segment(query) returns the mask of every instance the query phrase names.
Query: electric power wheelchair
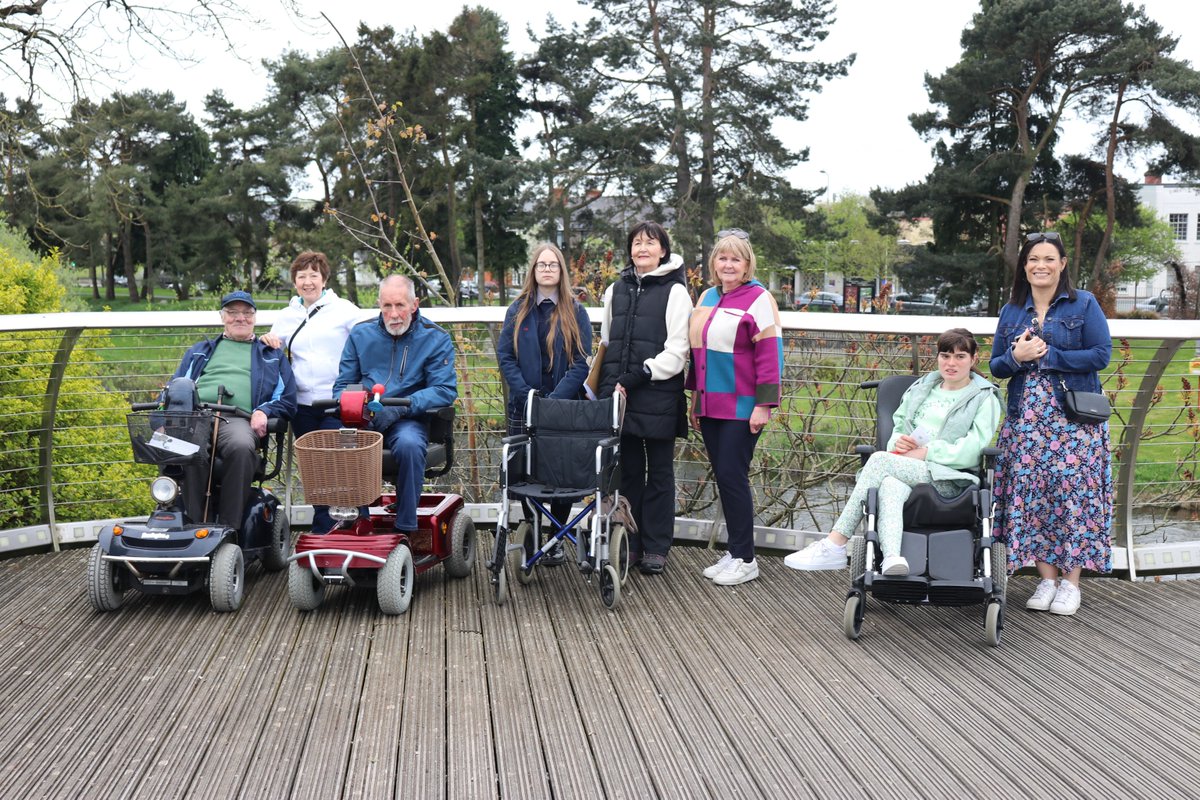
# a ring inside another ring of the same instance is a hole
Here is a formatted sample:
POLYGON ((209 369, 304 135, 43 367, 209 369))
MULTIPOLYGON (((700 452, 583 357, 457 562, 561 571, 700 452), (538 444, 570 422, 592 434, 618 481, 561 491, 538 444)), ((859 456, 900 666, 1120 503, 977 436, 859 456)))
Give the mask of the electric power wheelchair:
MULTIPOLYGON (((864 503, 863 532, 854 534, 848 545, 851 581, 844 609, 843 626, 846 637, 857 640, 861 632, 868 594, 883 602, 953 606, 984 604, 986 641, 993 646, 999 646, 1003 622, 1007 573, 1007 547, 992 537, 994 509, 992 491, 996 456, 1000 453, 995 447, 984 447, 981 458, 980 483, 949 499, 940 495, 931 483, 915 486, 903 509, 904 528, 901 554, 909 563, 908 576, 885 576, 880 570, 882 558, 876 527, 878 492, 871 488, 864 503)), ((855 446, 863 465, 872 454, 885 448, 893 430, 893 416, 905 391, 918 377, 903 375, 862 383, 860 389, 876 389, 876 444, 855 446)))

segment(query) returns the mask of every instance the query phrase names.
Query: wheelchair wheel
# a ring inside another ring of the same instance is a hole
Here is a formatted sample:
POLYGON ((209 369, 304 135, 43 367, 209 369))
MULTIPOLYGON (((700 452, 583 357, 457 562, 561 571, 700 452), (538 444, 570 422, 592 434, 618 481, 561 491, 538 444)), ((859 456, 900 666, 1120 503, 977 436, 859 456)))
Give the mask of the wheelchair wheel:
POLYGON ((312 611, 322 604, 325 594, 325 583, 313 575, 307 564, 307 559, 293 562, 289 565, 288 582, 288 596, 293 606, 299 611, 312 611))
POLYGON ((450 538, 450 554, 446 562, 446 571, 451 577, 460 578, 468 576, 472 572, 476 551, 476 533, 473 521, 464 509, 460 509, 456 514, 451 525, 450 538))
POLYGON ((617 569, 610 563, 605 565, 599 576, 599 585, 602 602, 610 610, 615 608, 619 603, 621 591, 621 581, 617 569))
POLYGON ((497 605, 504 605, 508 598, 508 591, 506 575, 507 570, 504 563, 501 561, 498 572, 494 573, 492 577, 495 599, 497 605))
POLYGON ((622 585, 627 581, 630 563, 628 536, 623 526, 619 524, 612 524, 609 540, 609 563, 615 567, 622 585))
POLYGON ((991 571, 993 586, 993 595, 1000 597, 1004 597, 1006 593, 1007 581, 1008 557, 1006 545, 1002 542, 996 541, 990 547, 991 571))
POLYGON ((216 549, 210 561, 208 583, 210 603, 214 610, 221 612, 229 612, 238 610, 244 597, 244 560, 241 548, 231 542, 225 542, 216 549))
POLYGON ((125 590, 123 578, 111 562, 104 560, 102 547, 97 543, 90 551, 87 568, 88 597, 96 611, 115 611, 123 605, 125 590))
POLYGON ((272 533, 270 547, 264 551, 261 559, 264 567, 267 571, 275 572, 283 569, 287 566, 292 544, 291 537, 290 522, 284 509, 280 506, 276 506, 272 523, 272 533))
POLYGON ((857 582, 861 579, 865 572, 866 548, 866 539, 861 535, 856 535, 851 537, 848 545, 850 553, 850 576, 852 582, 857 582))
POLYGON ((843 618, 843 627, 846 637, 852 640, 856 640, 860 637, 862 623, 865 612, 862 595, 853 591, 847 599, 845 606, 843 618))
POLYGON ((518 583, 522 585, 528 585, 533 581, 535 566, 531 565, 527 569, 523 566, 528 562, 537 549, 534 537, 533 525, 526 521, 522 521, 518 527, 514 538, 523 544, 520 549, 513 551, 520 555, 520 562, 515 565, 518 583))
POLYGON ((386 562, 379 572, 377 580, 377 597, 380 608, 384 614, 397 615, 407 611, 411 601, 415 579, 415 567, 411 551, 407 544, 396 545, 388 556, 386 562))
POLYGON ((985 617, 985 632, 986 640, 990 646, 995 647, 999 646, 1001 638, 1001 632, 1003 625, 1003 604, 999 601, 993 601, 988 603, 985 617))

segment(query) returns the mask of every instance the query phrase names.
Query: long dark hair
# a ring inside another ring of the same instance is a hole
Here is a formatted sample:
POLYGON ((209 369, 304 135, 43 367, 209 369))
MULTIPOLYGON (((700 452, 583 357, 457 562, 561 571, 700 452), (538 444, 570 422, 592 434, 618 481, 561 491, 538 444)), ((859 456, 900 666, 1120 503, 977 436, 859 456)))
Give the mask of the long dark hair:
POLYGON ((670 239, 664 227, 658 223, 650 221, 642 221, 632 227, 627 238, 627 259, 632 265, 632 243, 639 234, 644 234, 648 237, 659 242, 664 251, 659 263, 664 265, 670 259, 671 251, 670 239))
POLYGON ((555 355, 555 341, 558 335, 562 336, 565 351, 573 362, 576 355, 582 353, 581 335, 576 314, 576 301, 572 290, 569 269, 561 250, 551 243, 543 242, 535 247, 522 291, 514 302, 518 308, 513 331, 514 354, 519 355, 519 332, 524 321, 537 304, 538 288, 535 277, 536 263, 547 252, 552 253, 559 265, 559 282, 556 290, 557 301, 551 314, 546 346, 551 369, 553 367, 555 355))
POLYGON ((1066 250, 1060 238, 1056 234, 1054 238, 1035 237, 1031 238, 1027 237, 1019 253, 1010 296, 1009 304, 1020 307, 1025 305, 1029 297, 1031 289, 1025 270, 1029 254, 1033 247, 1043 243, 1048 243, 1055 247, 1064 262, 1064 267, 1060 274, 1058 287, 1056 288, 1055 296, 1067 291, 1070 300, 1074 301, 1076 297, 1076 292, 1070 281, 1069 271, 1065 262, 1067 257, 1066 250))

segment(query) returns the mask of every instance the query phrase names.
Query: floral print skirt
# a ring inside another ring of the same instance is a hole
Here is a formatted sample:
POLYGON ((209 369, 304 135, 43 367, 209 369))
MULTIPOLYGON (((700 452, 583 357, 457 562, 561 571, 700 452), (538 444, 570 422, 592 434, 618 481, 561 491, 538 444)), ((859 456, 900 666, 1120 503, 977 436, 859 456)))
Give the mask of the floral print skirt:
POLYGON ((1056 400, 1049 376, 1036 371, 1027 377, 1018 416, 1007 416, 1000 431, 995 490, 996 507, 995 534, 1009 545, 1009 572, 1039 561, 1051 564, 1067 573, 1076 568, 1105 573, 1111 571, 1111 531, 1113 492, 1111 476, 1108 424, 1078 424, 1068 420, 1056 400))

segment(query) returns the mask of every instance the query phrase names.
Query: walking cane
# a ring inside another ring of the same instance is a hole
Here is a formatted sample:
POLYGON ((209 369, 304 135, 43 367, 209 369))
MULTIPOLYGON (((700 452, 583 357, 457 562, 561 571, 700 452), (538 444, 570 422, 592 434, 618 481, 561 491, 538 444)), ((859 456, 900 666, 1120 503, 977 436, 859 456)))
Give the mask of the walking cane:
MULTIPOLYGON (((207 522, 211 497, 211 492, 216 456, 219 428, 221 416, 219 411, 214 416, 212 439, 210 450, 210 462, 205 496, 204 509, 202 520, 207 522)), ((227 393, 223 385, 219 385, 217 392, 218 405, 225 405, 225 399, 233 397, 233 393, 227 393)))

